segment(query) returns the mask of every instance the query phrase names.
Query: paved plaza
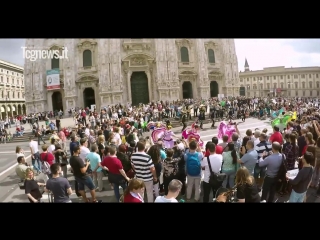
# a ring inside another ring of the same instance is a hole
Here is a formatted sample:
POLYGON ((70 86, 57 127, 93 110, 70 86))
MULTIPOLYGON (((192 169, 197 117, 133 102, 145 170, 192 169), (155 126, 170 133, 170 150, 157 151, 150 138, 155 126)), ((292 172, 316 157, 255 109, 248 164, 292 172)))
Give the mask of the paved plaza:
MULTIPOLYGON (((11 143, 6 145, 2 144, 0 146, 0 153, 2 157, 0 161, 0 202, 28 202, 27 198, 23 191, 18 188, 18 178, 17 178, 13 168, 8 169, 16 163, 15 148, 16 144, 11 143)), ((249 118, 244 122, 239 121, 238 127, 242 137, 245 136, 245 130, 250 129, 254 130, 257 128, 261 129, 267 128, 270 134, 272 130, 269 120, 260 120, 253 118, 249 118)), ((97 193, 97 198, 105 202, 114 202, 115 200, 114 193, 109 184, 106 177, 103 178, 105 191, 97 193)), ((200 132, 202 140, 205 142, 210 141, 213 136, 217 136, 217 129, 210 129, 211 124, 205 124, 204 129, 200 132)), ((320 199, 313 196, 315 190, 311 189, 308 192, 308 202, 320 202, 320 199)), ((72 118, 62 119, 62 127, 74 126, 72 118)), ((28 143, 22 143, 21 146, 26 151, 26 155, 29 161, 30 160, 28 143)), ((74 178, 69 170, 68 175, 68 179, 71 183, 74 190, 74 178)), ((74 202, 81 202, 81 199, 76 196, 76 194, 72 194, 70 199, 74 202)), ((179 127, 173 129, 173 130, 177 136, 181 136, 181 127, 179 127)), ((288 199, 288 195, 283 197, 278 196, 280 202, 288 199)), ((44 200, 48 202, 48 196, 44 193, 44 200)), ((145 136, 149 136, 151 133, 145 133, 145 136)), ((40 174, 39 178, 41 181, 42 177, 40 174)))

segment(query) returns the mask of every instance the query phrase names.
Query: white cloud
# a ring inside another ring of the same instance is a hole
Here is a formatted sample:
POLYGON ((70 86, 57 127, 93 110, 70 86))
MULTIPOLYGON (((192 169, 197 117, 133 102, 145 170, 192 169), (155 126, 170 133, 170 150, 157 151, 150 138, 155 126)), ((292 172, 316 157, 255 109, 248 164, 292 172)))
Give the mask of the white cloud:
POLYGON ((305 51, 299 51, 298 45, 304 44, 305 46, 309 46, 314 43, 314 39, 293 39, 289 40, 285 39, 235 39, 236 49, 238 60, 239 70, 243 71, 244 69, 245 58, 247 58, 250 70, 261 70, 265 67, 281 66, 290 67, 320 66, 320 53, 317 48, 313 53, 308 53, 305 51))

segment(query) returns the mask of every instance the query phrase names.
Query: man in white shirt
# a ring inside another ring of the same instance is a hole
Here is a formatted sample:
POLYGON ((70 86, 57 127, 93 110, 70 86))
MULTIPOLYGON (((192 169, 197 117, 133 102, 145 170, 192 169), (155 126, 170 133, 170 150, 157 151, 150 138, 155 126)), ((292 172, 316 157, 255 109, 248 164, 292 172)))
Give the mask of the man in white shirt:
POLYGON ((214 143, 210 142, 209 144, 208 142, 208 149, 210 153, 210 155, 202 160, 201 163, 202 170, 204 170, 203 187, 203 191, 204 193, 203 198, 203 202, 209 202, 209 198, 211 190, 212 188, 213 193, 214 197, 216 192, 220 186, 213 186, 209 184, 209 180, 211 173, 208 161, 208 157, 209 158, 212 172, 215 173, 220 173, 222 167, 223 159, 221 154, 216 154, 216 146, 214 143))
POLYGON ((261 133, 260 130, 256 130, 254 133, 254 147, 258 144, 260 143, 260 137, 261 133))
POLYGON ((89 124, 86 124, 85 133, 86 137, 89 137, 90 135, 90 133, 89 124))
POLYGON ((42 173, 41 172, 40 154, 39 153, 38 142, 36 141, 34 141, 34 137, 32 136, 30 136, 29 139, 30 140, 29 145, 31 153, 31 157, 33 168, 33 169, 37 171, 38 174, 42 173), (37 161, 37 165, 35 164, 37 161))
POLYGON ((90 152, 90 151, 87 146, 88 146, 88 140, 86 138, 82 138, 81 140, 80 138, 80 152, 79 157, 85 162, 87 161, 85 160, 87 156, 90 152))
POLYGON ((174 179, 169 183, 168 188, 168 194, 165 196, 158 196, 155 201, 155 203, 178 203, 177 199, 176 199, 180 193, 180 192, 182 188, 182 182, 176 179, 174 179))

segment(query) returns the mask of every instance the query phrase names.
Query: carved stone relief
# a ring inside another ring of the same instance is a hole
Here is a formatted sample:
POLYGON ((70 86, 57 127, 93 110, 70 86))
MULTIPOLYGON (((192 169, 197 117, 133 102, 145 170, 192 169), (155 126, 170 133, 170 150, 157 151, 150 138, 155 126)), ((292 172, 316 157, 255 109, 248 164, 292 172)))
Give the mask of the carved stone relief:
POLYGON ((147 64, 145 59, 141 57, 136 57, 130 60, 130 65, 133 66, 138 66, 145 65, 147 64))
POLYGON ((73 102, 73 100, 69 100, 68 102, 68 106, 69 108, 73 108, 74 107, 73 102))

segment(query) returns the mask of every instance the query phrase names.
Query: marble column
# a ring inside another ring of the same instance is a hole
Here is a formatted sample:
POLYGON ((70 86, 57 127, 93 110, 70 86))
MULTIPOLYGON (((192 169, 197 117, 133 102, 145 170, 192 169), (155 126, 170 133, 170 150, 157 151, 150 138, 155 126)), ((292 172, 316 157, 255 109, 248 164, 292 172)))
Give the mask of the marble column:
POLYGON ((127 98, 130 103, 132 102, 131 89, 131 79, 132 71, 128 71, 127 74, 127 82, 128 94, 128 98, 127 98))
POLYGON ((146 73, 148 80, 148 88, 149 100, 150 102, 152 95, 151 86, 152 78, 151 80, 151 75, 149 70, 147 70, 146 73))

